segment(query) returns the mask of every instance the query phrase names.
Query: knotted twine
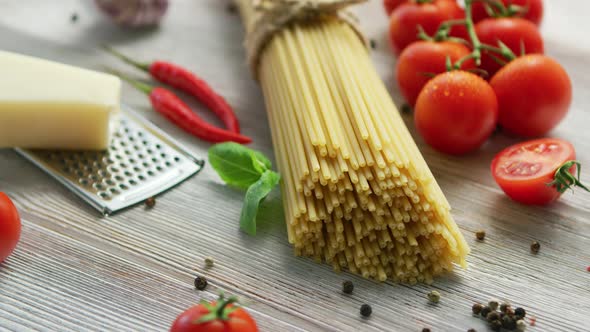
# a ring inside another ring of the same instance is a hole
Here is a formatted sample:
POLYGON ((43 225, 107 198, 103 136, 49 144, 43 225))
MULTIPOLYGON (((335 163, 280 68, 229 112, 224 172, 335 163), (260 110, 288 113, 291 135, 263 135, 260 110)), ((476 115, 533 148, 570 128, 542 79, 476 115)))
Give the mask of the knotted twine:
POLYGON ((357 17, 346 8, 351 6, 368 0, 234 0, 240 11, 246 30, 245 46, 247 54, 247 61, 253 75, 257 79, 258 66, 264 48, 276 33, 286 28, 293 23, 301 23, 317 21, 330 17, 349 24, 366 46, 366 40, 359 28, 357 17))

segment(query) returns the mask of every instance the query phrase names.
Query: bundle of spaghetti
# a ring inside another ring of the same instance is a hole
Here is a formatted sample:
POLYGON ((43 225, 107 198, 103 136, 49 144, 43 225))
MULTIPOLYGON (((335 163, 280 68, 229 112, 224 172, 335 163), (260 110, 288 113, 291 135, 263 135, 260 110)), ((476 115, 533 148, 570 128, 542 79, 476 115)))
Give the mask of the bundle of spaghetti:
MULTIPOLYGON (((404 283, 432 282, 434 277, 453 269, 453 262, 464 266, 469 249, 450 213, 450 207, 371 62, 365 46, 351 25, 332 15, 323 15, 317 19, 291 23, 275 32, 263 48, 256 63, 256 75, 263 89, 278 167, 283 177, 282 192, 289 240, 297 255, 306 256, 331 264, 335 270, 345 270, 382 281, 389 279, 404 283)), ((250 0, 238 0, 243 16, 252 11, 250 0)))

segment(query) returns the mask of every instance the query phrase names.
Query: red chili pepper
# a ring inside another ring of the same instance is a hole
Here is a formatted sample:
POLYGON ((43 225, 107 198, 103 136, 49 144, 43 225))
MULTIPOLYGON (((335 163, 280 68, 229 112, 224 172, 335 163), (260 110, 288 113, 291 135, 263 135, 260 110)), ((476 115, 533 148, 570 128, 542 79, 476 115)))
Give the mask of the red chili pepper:
POLYGON ((155 79, 187 93, 191 95, 197 99, 220 118, 228 130, 236 133, 240 133, 240 129, 238 120, 231 107, 222 96, 218 94, 203 80, 199 78, 192 72, 175 64, 163 61, 155 61, 151 64, 139 62, 122 54, 110 47, 104 46, 106 50, 115 56, 139 69, 148 73, 155 79))
POLYGON ((173 92, 161 87, 153 87, 131 79, 123 75, 119 74, 120 77, 128 82, 141 91, 145 92, 149 97, 153 108, 172 122, 187 132, 201 139, 214 143, 232 141, 237 143, 246 144, 251 142, 250 138, 237 133, 216 127, 208 123, 196 114, 179 98, 173 92))

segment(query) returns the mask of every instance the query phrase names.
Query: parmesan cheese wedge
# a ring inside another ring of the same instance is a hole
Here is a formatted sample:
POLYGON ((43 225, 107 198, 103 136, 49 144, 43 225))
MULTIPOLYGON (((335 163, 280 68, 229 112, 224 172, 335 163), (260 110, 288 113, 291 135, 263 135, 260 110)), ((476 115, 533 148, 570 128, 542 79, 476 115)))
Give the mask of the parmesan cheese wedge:
POLYGON ((0 51, 0 148, 9 148, 13 147, 45 149, 90 150, 103 150, 108 148, 111 132, 120 108, 121 80, 115 76, 23 55, 0 51))

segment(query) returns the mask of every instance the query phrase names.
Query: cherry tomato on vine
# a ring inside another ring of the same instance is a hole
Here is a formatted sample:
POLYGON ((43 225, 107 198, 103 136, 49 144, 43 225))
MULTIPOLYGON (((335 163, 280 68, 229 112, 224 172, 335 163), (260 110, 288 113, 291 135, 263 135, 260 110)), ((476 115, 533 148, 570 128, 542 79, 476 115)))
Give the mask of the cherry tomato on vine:
POLYGON ((390 18, 389 34, 391 44, 397 55, 406 47, 413 42, 418 40, 418 31, 420 25, 428 35, 433 35, 437 30, 441 23, 447 20, 454 19, 458 19, 464 17, 464 13, 455 0, 430 0, 430 2, 419 3, 411 2, 402 4, 393 11, 390 18))
POLYGON ((499 153, 492 162, 491 169, 494 179, 505 193, 514 200, 523 204, 538 205, 546 205, 556 200, 563 192, 575 185, 587 190, 575 175, 579 170, 580 164, 575 161, 576 156, 574 148, 571 143, 560 139, 552 138, 544 138, 517 144, 507 148, 499 153))
POLYGON ((529 55, 515 59, 510 62, 493 77, 490 83, 496 94, 500 108, 499 119, 499 124, 508 132, 519 136, 530 137, 542 136, 551 130, 567 115, 572 99, 572 86, 570 78, 564 68, 554 60, 544 55, 529 55))
MULTIPOLYGON (((447 57, 454 63, 460 59, 470 54, 469 48, 462 44, 448 41, 444 42, 424 41, 418 41, 409 45, 401 54, 397 63, 396 78, 401 91, 407 102, 413 107, 420 92, 426 83, 435 75, 445 72, 447 57)), ((468 60, 462 65, 462 69, 470 69, 475 68, 473 60, 468 60)))
MULTIPOLYGON (((514 15, 517 17, 521 17, 530 21, 537 25, 537 26, 541 24, 543 16, 544 9, 542 0, 501 0, 504 6, 512 5, 516 5, 521 7, 525 9, 524 13, 514 15)), ((486 11, 485 6, 483 2, 474 2, 472 6, 472 15, 474 22, 478 22, 482 20, 490 17, 486 11)))
POLYGON ((489 84, 479 76, 465 71, 453 71, 440 74, 427 83, 418 97, 415 109, 415 124, 419 132, 428 144, 442 152, 452 154, 464 154, 479 148, 489 137, 496 127, 498 112, 498 104, 494 92, 489 84))
POLYGON ((171 327, 170 332, 258 332, 257 326, 253 318, 242 308, 234 305, 236 299, 231 297, 226 299, 221 294, 219 299, 210 303, 203 303, 194 306, 188 309, 178 316, 171 327))
POLYGON ((402 4, 409 2, 408 0, 383 0, 384 7, 387 15, 390 16, 393 11, 394 10, 399 6, 402 4))
POLYGON ((16 208, 8 196, 0 191, 0 263, 6 259, 14 250, 20 238, 21 226, 20 218, 16 208))
MULTIPOLYGON (((475 25, 475 30, 477 35, 482 43, 494 46, 498 46, 498 42, 501 41, 517 55, 521 55, 521 48, 523 47, 526 54, 544 53, 544 43, 541 35, 537 27, 529 21, 519 18, 497 18, 499 19, 490 18, 482 21, 475 25)), ((490 54, 496 55, 489 51, 484 51, 482 55, 481 69, 486 70, 491 78, 501 67, 490 54)))

